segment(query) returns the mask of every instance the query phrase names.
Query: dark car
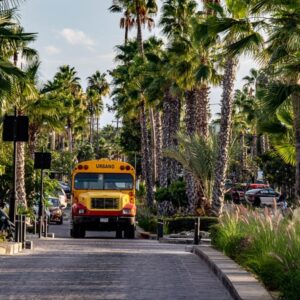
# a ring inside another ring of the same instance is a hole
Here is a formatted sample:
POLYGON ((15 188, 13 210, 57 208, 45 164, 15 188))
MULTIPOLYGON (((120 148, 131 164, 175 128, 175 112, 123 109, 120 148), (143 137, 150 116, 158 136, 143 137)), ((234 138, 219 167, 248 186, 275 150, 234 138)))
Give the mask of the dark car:
POLYGON ((248 203, 252 205, 257 207, 264 206, 272 206, 274 203, 274 201, 278 202, 280 194, 272 189, 268 188, 266 189, 256 189, 248 190, 245 194, 245 198, 247 202, 248 203))
POLYGON ((50 222, 54 222, 57 224, 63 224, 63 210, 64 206, 61 203, 59 199, 59 198, 54 197, 50 197, 48 198, 49 206, 49 210, 50 214, 49 219, 50 222))

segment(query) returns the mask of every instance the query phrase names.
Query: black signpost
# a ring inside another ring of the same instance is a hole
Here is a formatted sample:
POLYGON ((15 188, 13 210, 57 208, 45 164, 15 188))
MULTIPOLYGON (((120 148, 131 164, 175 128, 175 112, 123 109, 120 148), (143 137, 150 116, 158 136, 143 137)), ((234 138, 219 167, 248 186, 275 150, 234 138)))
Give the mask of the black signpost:
POLYGON ((45 219, 44 226, 44 236, 47 237, 47 217, 44 216, 43 194, 44 193, 43 188, 43 170, 46 169, 50 169, 51 165, 51 153, 43 152, 35 152, 34 167, 34 169, 39 169, 41 170, 40 187, 40 191, 39 212, 39 238, 41 238, 42 234, 43 222, 45 219))
POLYGON ((15 108, 15 116, 5 116, 3 123, 3 141, 12 141, 14 146, 13 149, 13 185, 12 194, 10 199, 9 214, 10 221, 15 224, 16 204, 16 142, 28 142, 28 132, 29 120, 27 116, 17 116, 15 108))

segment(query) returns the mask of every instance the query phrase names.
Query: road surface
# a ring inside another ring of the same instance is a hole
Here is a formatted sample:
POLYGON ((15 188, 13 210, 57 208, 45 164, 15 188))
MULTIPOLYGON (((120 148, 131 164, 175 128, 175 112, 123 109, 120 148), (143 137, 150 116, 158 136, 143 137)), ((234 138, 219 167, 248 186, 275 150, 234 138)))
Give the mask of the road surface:
POLYGON ((56 234, 56 239, 34 240, 35 248, 33 252, 28 251, 14 256, 0 257, 0 299, 6 300, 11 299, 100 299, 149 299, 153 300, 168 299, 179 299, 227 300, 232 299, 221 283, 202 261, 195 255, 188 252, 184 245, 162 244, 152 240, 117 240, 112 233, 101 234, 89 232, 86 239, 69 239, 69 223, 65 221, 64 225, 50 225, 50 231, 56 234))

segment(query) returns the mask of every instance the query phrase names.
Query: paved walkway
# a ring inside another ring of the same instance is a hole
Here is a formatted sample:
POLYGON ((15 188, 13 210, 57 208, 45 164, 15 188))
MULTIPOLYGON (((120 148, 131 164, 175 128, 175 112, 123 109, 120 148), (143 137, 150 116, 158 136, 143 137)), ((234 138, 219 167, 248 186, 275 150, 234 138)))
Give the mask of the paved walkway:
MULTIPOLYGON (((94 238, 80 239, 62 238, 38 241, 33 254, 25 253, 10 257, 0 257, 0 299, 108 299, 152 299, 156 300, 163 299, 179 299, 227 300, 232 299, 221 283, 200 258, 185 250, 185 245, 160 244, 156 241, 142 240, 122 240, 94 238)), ((59 230, 59 236, 64 230, 67 237, 68 233, 68 225, 57 226, 52 226, 51 231, 59 230)))

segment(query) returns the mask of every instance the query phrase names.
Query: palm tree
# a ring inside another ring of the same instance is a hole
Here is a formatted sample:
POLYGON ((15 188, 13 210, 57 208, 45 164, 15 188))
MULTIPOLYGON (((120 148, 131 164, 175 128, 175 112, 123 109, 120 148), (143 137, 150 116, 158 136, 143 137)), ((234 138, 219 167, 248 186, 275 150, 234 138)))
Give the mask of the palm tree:
POLYGON ((245 2, 241 1, 228 1, 228 12, 232 17, 225 17, 225 11, 219 5, 215 15, 208 17, 206 21, 201 27, 199 34, 209 38, 216 37, 216 34, 223 33, 222 38, 227 54, 222 82, 223 92, 221 100, 221 114, 219 140, 219 152, 215 170, 215 174, 216 178, 214 184, 212 204, 212 213, 218 217, 222 212, 224 192, 224 184, 228 160, 228 151, 232 119, 233 97, 234 85, 238 62, 238 57, 242 52, 259 53, 262 48, 263 37, 254 29, 259 25, 253 26, 249 19, 242 19, 247 13, 247 6, 245 2))
MULTIPOLYGON (((109 91, 109 85, 107 81, 106 80, 106 75, 105 73, 101 74, 98 70, 93 75, 87 78, 88 82, 87 92, 88 102, 89 100, 90 120, 90 143, 94 142, 93 141, 93 124, 94 116, 96 117, 97 131, 97 135, 98 137, 99 125, 99 117, 103 110, 103 102, 102 97, 108 95, 109 91)), ((98 142, 97 144, 97 150, 98 148, 98 142)))
POLYGON ((55 75, 52 83, 48 82, 45 86, 44 91, 47 92, 54 93, 54 95, 62 101, 64 108, 62 116, 65 120, 66 124, 68 140, 69 150, 70 153, 73 153, 73 147, 74 137, 77 125, 79 130, 86 119, 85 117, 86 107, 86 102, 79 81, 80 80, 74 67, 70 67, 69 65, 65 65, 60 67, 58 72, 55 75))
POLYGON ((179 150, 169 150, 164 153, 180 162, 188 172, 194 175, 197 179, 194 183, 194 187, 200 192, 197 198, 198 202, 195 205, 195 212, 200 215, 208 214, 210 207, 208 202, 200 198, 205 196, 205 199, 210 199, 212 195, 212 191, 214 176, 214 169, 217 157, 217 152, 218 148, 217 143, 217 135, 211 132, 211 134, 206 138, 197 134, 191 137, 187 137, 182 134, 178 134, 179 146, 180 144, 179 150))
POLYGON ((128 34, 130 29, 135 25, 135 21, 133 17, 134 11, 134 7, 132 3, 131 4, 129 0, 113 0, 113 3, 111 7, 110 5, 109 11, 115 13, 119 13, 123 12, 123 16, 120 20, 120 28, 125 29, 125 46, 128 42, 128 34))
POLYGON ((12 76, 20 78, 22 77, 22 72, 16 66, 16 52, 20 50, 25 54, 36 54, 35 51, 27 47, 27 44, 35 39, 35 34, 28 33, 24 33, 23 30, 19 30, 19 27, 15 20, 16 16, 14 10, 7 10, 3 12, 0 7, 0 37, 1 41, 0 50, 0 81, 1 89, 8 89, 11 87, 10 80, 12 76), (10 57, 13 57, 15 65, 10 62, 10 57))
MULTIPOLYGON (((38 64, 34 62, 33 64, 29 65, 24 71, 25 77, 19 80, 16 78, 12 78, 12 84, 11 88, 9 92, 5 93, 5 110, 8 111, 13 108, 11 106, 15 107, 17 111, 18 115, 22 115, 26 112, 26 108, 37 98, 38 94, 35 84, 34 79, 35 74, 38 67, 38 64)), ((27 207, 27 203, 25 187, 25 147, 24 142, 17 142, 16 155, 16 198, 17 204, 22 206, 27 207)))
MULTIPOLYGON (((142 159, 144 162, 145 175, 147 192, 147 202, 149 206, 153 206, 153 183, 152 164, 151 149, 148 137, 147 128, 146 107, 145 97, 141 91, 140 96, 140 120, 141 124, 142 150, 142 159)), ((142 30, 141 26, 147 20, 147 16, 155 15, 157 11, 157 6, 155 0, 132 0, 135 5, 136 22, 137 30, 137 43, 140 55, 143 61, 145 59, 143 39, 142 34, 142 30)), ((151 131, 154 132, 154 130, 151 131)))
POLYGON ((299 71, 299 33, 298 26, 300 19, 299 15, 300 5, 298 1, 294 2, 290 1, 273 1, 274 6, 271 7, 271 1, 265 0, 258 0, 253 7, 253 12, 264 14, 268 9, 272 18, 269 21, 270 36, 267 41, 267 52, 271 55, 269 63, 272 67, 273 75, 276 80, 270 87, 269 96, 272 96, 271 101, 274 105, 273 110, 280 106, 284 101, 291 101, 293 109, 296 152, 296 170, 295 199, 300 204, 300 95, 298 87, 300 82, 299 71))
POLYGON ((0 0, 0 11, 9 10, 9 9, 17 7, 20 3, 26 1, 24 0, 0 0))

